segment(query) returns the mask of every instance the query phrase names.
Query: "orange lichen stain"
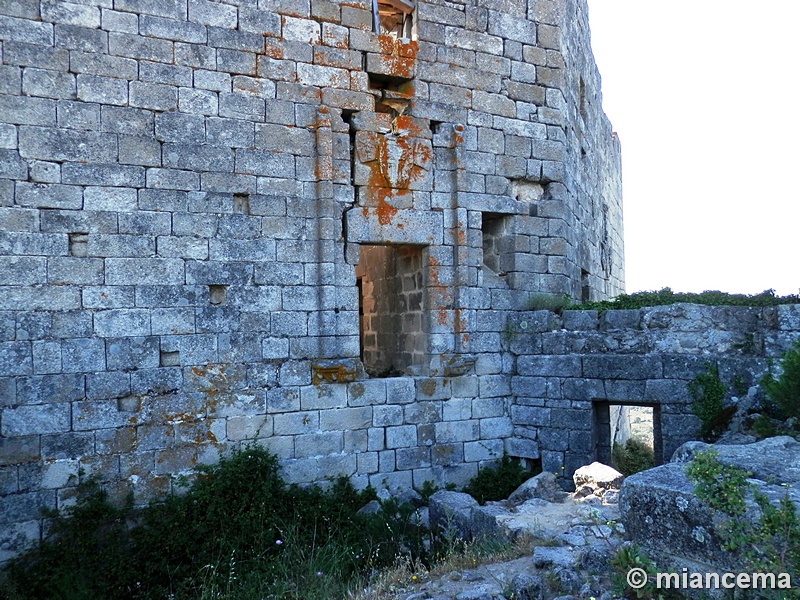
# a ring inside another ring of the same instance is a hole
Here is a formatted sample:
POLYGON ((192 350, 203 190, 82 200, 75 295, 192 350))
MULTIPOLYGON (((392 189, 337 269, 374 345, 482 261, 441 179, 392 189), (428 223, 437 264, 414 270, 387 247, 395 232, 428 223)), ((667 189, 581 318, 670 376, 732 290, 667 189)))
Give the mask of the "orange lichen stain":
POLYGON ((283 48, 277 45, 265 42, 265 46, 264 55, 270 58, 277 59, 279 60, 284 58, 284 53, 283 48))
POLYGON ((428 257, 429 277, 433 287, 441 287, 438 279, 438 271, 439 263, 434 257, 430 256, 428 257))
POLYGON ((467 242, 466 237, 466 230, 464 227, 463 223, 459 221, 457 224, 456 235, 456 241, 457 245, 462 246, 466 245, 467 242))
POLYGON ((389 224, 397 213, 399 210, 387 202, 387 198, 391 196, 391 190, 386 190, 382 189, 378 190, 378 194, 376 212, 380 224, 385 226, 389 224))
POLYGON ((401 133, 413 137, 422 137, 424 133, 422 128, 418 124, 417 119, 404 115, 396 117, 393 122, 393 131, 396 133, 401 133))
POLYGON ((317 181, 327 181, 333 179, 333 167, 332 158, 327 156, 318 156, 315 166, 315 176, 317 181))
MULTIPOLYGON (((342 364, 327 367, 312 364, 312 384, 318 386, 323 383, 349 383, 355 381, 356 377, 356 372, 342 364)), ((362 392, 363 394, 363 385, 362 392)))
POLYGON ((389 35, 379 35, 377 39, 381 54, 383 55, 383 62, 389 74, 406 79, 410 79, 414 77, 414 71, 416 64, 416 58, 418 50, 418 45, 416 41, 408 41, 398 40, 389 35))
MULTIPOLYGON (((376 140, 377 159, 366 164, 369 168, 369 173, 366 192, 368 201, 374 206, 380 224, 384 226, 389 224, 399 210, 388 201, 393 197, 399 197, 409 194, 408 188, 412 180, 417 179, 419 175, 414 168, 415 152, 409 147, 408 140, 404 138, 392 138, 400 152, 397 158, 393 160, 390 147, 388 136, 379 136, 376 140)), ((369 214, 365 211, 365 217, 369 214)))
POLYGON ((329 29, 326 29, 323 24, 322 31, 322 43, 327 46, 342 49, 349 49, 349 35, 347 32, 343 37, 343 39, 338 38, 335 32, 329 29))
POLYGON ((431 284, 430 288, 431 292, 431 301, 433 306, 437 307, 435 311, 436 319, 439 325, 446 326, 448 323, 448 314, 447 307, 451 304, 451 299, 446 286, 440 283, 438 276, 439 263, 433 256, 428 256, 428 274, 431 284))
POLYGON ((245 84, 241 81, 237 87, 236 86, 236 91, 244 91, 256 96, 260 93, 257 87, 254 83, 249 84, 245 84))
POLYGON ((407 58, 416 58, 418 50, 418 43, 413 40, 407 40, 397 39, 390 35, 386 34, 381 34, 376 37, 382 54, 392 55, 407 58))
MULTIPOLYGON (((463 144, 464 140, 463 135, 464 131, 464 127, 461 125, 456 125, 453 130, 453 138, 454 144, 450 147, 454 147, 463 144)), ((463 167, 460 168, 463 170, 463 167)))
POLYGON ((465 324, 463 320, 461 308, 455 308, 454 311, 454 329, 455 333, 461 333, 465 328, 465 324))
POLYGON ((433 396, 435 394, 437 385, 435 380, 431 379, 426 379, 418 382, 421 393, 429 397, 433 396))
MULTIPOLYGON (((385 226, 391 223, 396 214, 400 211, 388 201, 395 196, 401 196, 409 193, 407 190, 403 191, 394 190, 386 188, 367 188, 367 202, 372 206, 365 206, 361 209, 365 219, 369 218, 372 211, 377 217, 380 225, 385 226)), ((397 224, 398 228, 402 229, 402 224, 397 224)))

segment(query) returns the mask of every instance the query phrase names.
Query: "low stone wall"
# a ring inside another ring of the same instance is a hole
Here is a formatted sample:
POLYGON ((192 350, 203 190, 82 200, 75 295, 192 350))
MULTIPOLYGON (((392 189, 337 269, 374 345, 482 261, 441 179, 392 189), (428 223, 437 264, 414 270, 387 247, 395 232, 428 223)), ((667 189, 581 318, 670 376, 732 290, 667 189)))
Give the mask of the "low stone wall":
POLYGON ((800 334, 800 307, 793 305, 763 308, 706 306, 679 304, 661 307, 612 311, 566 311, 560 316, 547 311, 514 314, 507 329, 510 350, 516 357, 516 369, 512 379, 514 438, 536 441, 544 469, 571 476, 575 469, 595 459, 600 441, 595 404, 653 405, 660 418, 663 456, 666 461, 681 443, 696 438, 699 422, 692 414, 687 384, 710 365, 715 366, 731 395, 752 388, 767 370, 769 359, 779 358, 800 334))

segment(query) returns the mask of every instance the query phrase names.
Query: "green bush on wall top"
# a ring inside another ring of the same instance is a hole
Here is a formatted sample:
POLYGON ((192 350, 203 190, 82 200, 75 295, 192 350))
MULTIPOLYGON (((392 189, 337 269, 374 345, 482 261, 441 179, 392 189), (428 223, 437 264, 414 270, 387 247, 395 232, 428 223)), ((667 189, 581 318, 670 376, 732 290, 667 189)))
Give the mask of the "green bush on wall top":
POLYGON ((767 290, 759 294, 752 295, 740 294, 732 294, 719 291, 705 291, 701 293, 687 293, 673 292, 670 288, 666 287, 657 291, 646 291, 629 294, 622 294, 610 300, 569 305, 566 309, 583 309, 606 310, 635 309, 679 303, 689 303, 714 306, 773 306, 785 304, 800 304, 800 295, 776 296, 774 290, 767 290))

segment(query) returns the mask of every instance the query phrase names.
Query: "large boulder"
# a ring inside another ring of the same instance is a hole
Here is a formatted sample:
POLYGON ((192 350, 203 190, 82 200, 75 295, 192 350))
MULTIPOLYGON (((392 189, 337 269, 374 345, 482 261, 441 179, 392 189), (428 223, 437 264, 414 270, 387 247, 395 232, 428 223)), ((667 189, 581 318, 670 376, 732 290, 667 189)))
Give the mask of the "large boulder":
POLYGON ((574 472, 573 479, 575 487, 575 497, 579 498, 584 497, 596 497, 602 499, 609 492, 619 490, 625 477, 614 468, 598 462, 594 462, 589 465, 581 467, 574 472))
POLYGON ((479 507, 478 502, 470 495, 466 493, 442 490, 431 495, 429 499, 429 514, 431 529, 446 536, 468 540, 473 538, 472 514, 474 509, 479 507))
POLYGON ((523 482, 507 499, 512 503, 519 504, 531 499, 536 498, 542 499, 551 502, 561 502, 565 501, 568 495, 559 486, 555 475, 547 470, 523 482))
MULTIPOLYGON (((622 485, 619 501, 620 512, 627 533, 652 556, 669 564, 702 564, 713 568, 733 571, 740 570, 743 566, 738 556, 722 549, 719 528, 729 517, 711 509, 694 494, 694 485, 686 474, 686 464, 695 454, 709 446, 692 441, 678 449, 670 463, 629 476, 622 485)), ((787 494, 800 509, 800 443, 790 437, 781 437, 743 446, 715 445, 721 463, 752 472, 750 482, 776 505, 787 494)), ((747 498, 748 508, 745 518, 756 520, 759 512, 750 494, 747 498)))
MULTIPOLYGON (((750 472, 753 478, 768 482, 780 482, 800 490, 800 442, 789 436, 777 436, 747 445, 732 445, 714 444, 713 448, 718 455, 718 460, 723 464, 738 467, 750 472)), ((712 446, 701 442, 686 442, 673 453, 672 462, 690 462, 697 453, 712 446)))

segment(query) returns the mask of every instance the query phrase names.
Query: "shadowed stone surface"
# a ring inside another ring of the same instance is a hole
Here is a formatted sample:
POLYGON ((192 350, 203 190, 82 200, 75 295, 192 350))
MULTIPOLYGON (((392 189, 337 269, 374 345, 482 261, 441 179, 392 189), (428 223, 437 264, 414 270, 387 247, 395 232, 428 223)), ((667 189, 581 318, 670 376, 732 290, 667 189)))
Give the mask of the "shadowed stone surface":
MULTIPOLYGON (((710 446, 699 442, 690 442, 677 451, 673 462, 635 474, 625 479, 621 490, 619 504, 624 525, 629 535, 646 550, 672 564, 685 564, 690 561, 725 570, 742 570, 743 566, 736 555, 722 549, 718 528, 728 517, 709 508, 694 495, 694 485, 686 475, 686 464, 694 454, 710 446)), ((790 437, 776 437, 748 445, 716 445, 712 446, 720 455, 720 462, 753 473, 749 481, 775 505, 787 494, 800 510, 800 489, 798 485, 798 461, 800 457, 800 443, 790 437)), ((744 518, 755 521, 760 513, 749 492, 746 498, 748 508, 744 518)))

